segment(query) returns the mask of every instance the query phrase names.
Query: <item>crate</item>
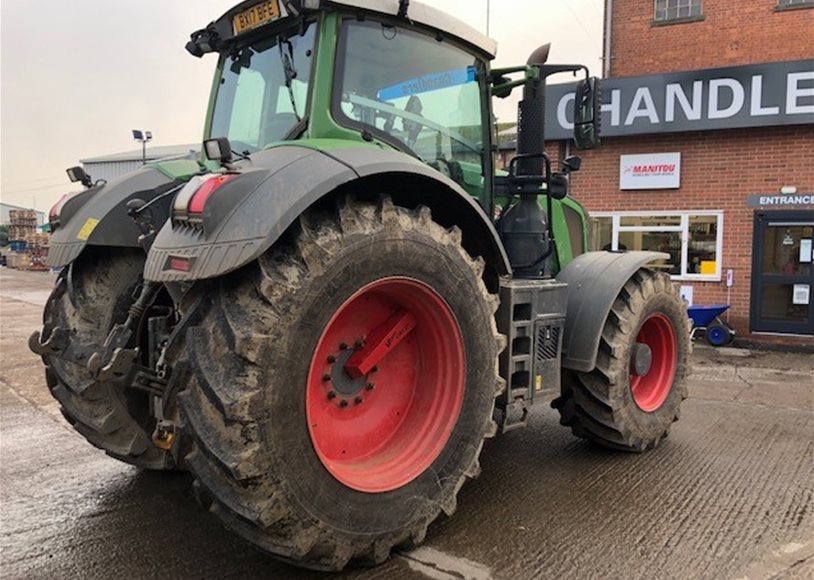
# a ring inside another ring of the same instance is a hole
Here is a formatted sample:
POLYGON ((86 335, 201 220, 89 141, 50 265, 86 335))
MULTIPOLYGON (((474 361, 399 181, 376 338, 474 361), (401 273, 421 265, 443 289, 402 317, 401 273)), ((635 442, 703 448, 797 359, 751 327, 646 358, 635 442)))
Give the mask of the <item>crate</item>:
POLYGON ((36 235, 37 232, 36 225, 32 226, 12 225, 8 228, 9 239, 14 240, 26 240, 27 236, 36 235))
POLYGON ((33 221, 36 226, 37 214, 35 210, 9 210, 9 218, 12 224, 27 224, 33 221))

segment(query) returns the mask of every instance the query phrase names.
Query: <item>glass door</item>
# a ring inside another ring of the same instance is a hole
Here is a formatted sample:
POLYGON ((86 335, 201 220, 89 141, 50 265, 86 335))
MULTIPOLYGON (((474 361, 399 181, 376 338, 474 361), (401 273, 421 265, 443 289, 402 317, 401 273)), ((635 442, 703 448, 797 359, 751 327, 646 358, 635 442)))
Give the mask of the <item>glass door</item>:
POLYGON ((814 244, 814 211, 790 211, 786 212, 762 212, 756 214, 755 219, 751 308, 751 331, 756 332, 766 332, 814 335, 814 256, 811 249, 814 244))

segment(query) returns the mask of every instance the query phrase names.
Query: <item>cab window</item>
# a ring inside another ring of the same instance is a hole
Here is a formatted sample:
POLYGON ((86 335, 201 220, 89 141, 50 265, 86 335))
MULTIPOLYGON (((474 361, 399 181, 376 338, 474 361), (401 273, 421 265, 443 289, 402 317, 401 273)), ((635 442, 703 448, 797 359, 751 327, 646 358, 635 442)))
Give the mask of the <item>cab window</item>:
POLYGON ((480 196, 483 191, 484 128, 480 78, 483 65, 476 57, 445 41, 413 31, 373 21, 346 20, 343 24, 340 45, 336 115, 343 124, 369 131, 376 136, 413 155, 455 180, 473 195, 480 196))
POLYGON ((228 137, 235 148, 242 152, 256 152, 275 142, 284 140, 305 116, 309 90, 316 25, 310 22, 302 32, 298 28, 247 45, 223 58, 221 79, 218 87, 210 132, 210 137, 228 137))

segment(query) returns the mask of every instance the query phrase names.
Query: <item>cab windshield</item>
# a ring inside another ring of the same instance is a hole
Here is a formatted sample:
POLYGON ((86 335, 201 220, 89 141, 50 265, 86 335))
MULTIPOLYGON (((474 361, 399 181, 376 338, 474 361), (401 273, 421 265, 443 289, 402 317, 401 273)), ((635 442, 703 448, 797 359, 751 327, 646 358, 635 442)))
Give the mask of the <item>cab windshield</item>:
POLYGON ((309 88, 316 24, 307 25, 302 35, 300 28, 247 44, 230 55, 223 57, 220 82, 217 93, 210 132, 212 138, 227 137, 236 151, 252 153, 263 149, 272 143, 285 140, 300 123, 305 114, 309 88))
POLYGON ((480 190, 483 184, 484 135, 481 79, 482 63, 474 56, 448 42, 414 31, 369 20, 362 21, 347 19, 343 24, 338 59, 341 64, 337 74, 338 116, 345 124, 364 130, 414 155, 457 181, 467 189, 480 190))

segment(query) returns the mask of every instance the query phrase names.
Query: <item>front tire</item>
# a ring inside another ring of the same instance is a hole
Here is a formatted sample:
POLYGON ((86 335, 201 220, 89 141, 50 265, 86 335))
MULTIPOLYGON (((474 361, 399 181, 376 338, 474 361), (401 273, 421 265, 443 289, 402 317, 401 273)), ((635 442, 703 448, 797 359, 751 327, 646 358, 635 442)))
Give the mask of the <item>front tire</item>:
POLYGON ((497 298, 488 293, 482 280, 483 266, 463 250, 458 229, 446 230, 433 221, 425 206, 411 212, 384 198, 378 205, 345 200, 337 210, 309 211, 286 242, 277 243, 260 261, 221 281, 201 325, 190 330, 187 339, 192 380, 180 398, 181 411, 195 443, 187 459, 202 501, 231 529, 274 556, 314 570, 340 570, 351 561, 373 565, 386 560, 394 546, 420 543, 439 513, 453 514, 459 487, 479 473, 478 458, 485 438, 497 432, 492 417, 496 395, 504 388, 496 368, 502 342, 494 322, 497 298), (411 312, 418 325, 368 373, 354 379, 344 373, 346 357, 391 316, 411 312), (445 321, 434 324, 433 313, 445 321))
POLYGON ((690 325, 685 304, 673 286, 668 275, 641 268, 626 284, 615 301, 602 332, 596 367, 591 373, 563 371, 562 395, 551 404, 559 411, 561 424, 570 427, 574 435, 613 449, 640 452, 656 447, 669 433, 672 423, 678 420, 682 401, 687 397, 686 378, 690 354, 690 325), (637 369, 637 362, 645 367, 637 369))

